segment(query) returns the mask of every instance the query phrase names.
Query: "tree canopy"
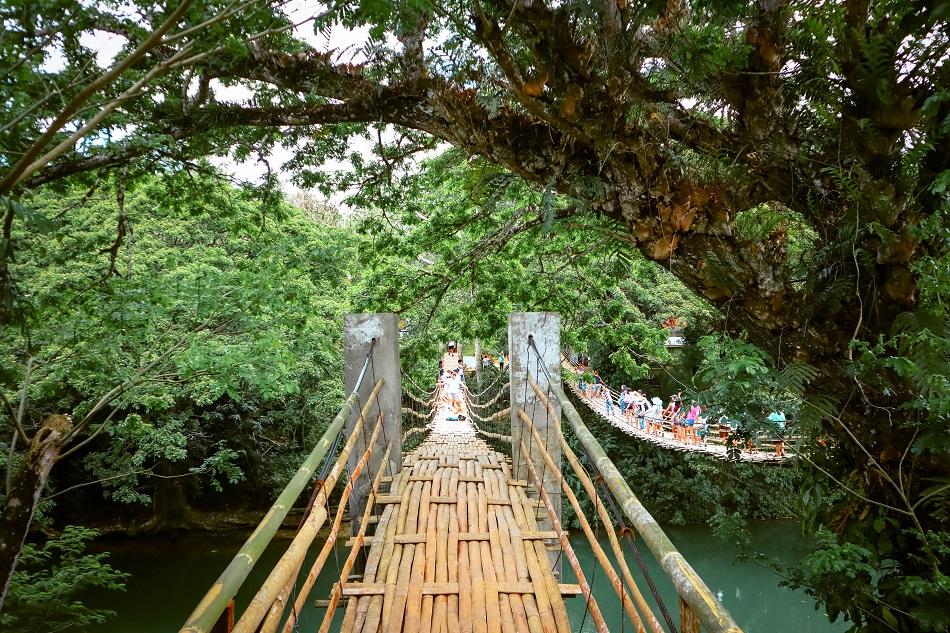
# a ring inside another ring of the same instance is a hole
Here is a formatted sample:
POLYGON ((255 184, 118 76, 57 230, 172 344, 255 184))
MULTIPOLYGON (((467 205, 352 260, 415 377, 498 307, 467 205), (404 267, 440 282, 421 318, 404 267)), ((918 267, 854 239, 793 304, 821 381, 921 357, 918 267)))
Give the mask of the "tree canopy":
MULTIPOLYGON (((289 349, 285 339, 311 317, 261 301, 261 294, 319 299, 343 272, 322 260, 320 280, 303 274, 311 243, 333 239, 298 223, 262 227, 263 244, 214 244, 213 233, 229 231, 227 203, 209 226, 150 219, 159 234, 209 247, 200 262, 177 262, 160 239, 128 266, 118 255, 137 244, 125 185, 154 173, 210 173, 206 156, 261 161, 268 173, 252 192, 268 212, 280 214, 277 171, 285 171, 301 187, 351 188, 353 204, 365 210, 369 265, 353 304, 370 309, 418 310, 423 323, 441 306, 542 306, 562 310, 610 347, 634 333, 650 355, 648 320, 659 317, 638 282, 616 280, 658 274, 644 259, 660 265, 694 295, 677 308, 708 315, 709 325, 745 337, 757 347, 711 346, 696 384, 719 391, 754 371, 763 381, 741 381, 756 398, 780 383, 793 388, 807 414, 812 480, 803 507, 812 523, 835 529, 801 577, 831 609, 872 630, 933 628, 947 622, 946 523, 950 520, 946 292, 950 287, 947 218, 950 183, 950 4, 943 2, 560 2, 491 0, 326 2, 295 10, 265 1, 95 4, 44 0, 0 6, 0 93, 8 115, 0 126, 0 315, 6 327, 26 337, 10 384, 31 373, 30 358, 71 325, 94 346, 105 335, 122 338, 124 357, 90 355, 81 391, 68 402, 80 414, 105 367, 137 371, 164 331, 202 343, 198 352, 174 356, 175 371, 205 380, 158 388, 138 405, 157 411, 180 398, 199 403, 234 388, 233 380, 258 381, 254 362, 311 362, 313 350, 289 349), (137 307, 100 292, 72 297, 97 274, 72 256, 101 242, 109 285, 141 300, 137 307), (86 201, 106 179, 117 196, 118 223, 87 215, 86 201), (41 232, 57 224, 78 229, 45 250, 60 272, 50 276, 27 254, 48 248, 41 232), (212 281, 255 310, 238 314, 226 300, 206 304, 202 288, 212 281), (359 48, 323 45, 334 28, 366 34, 359 48), (457 148, 417 175, 414 155, 441 149, 444 142, 457 148), (269 155, 281 145, 293 153, 286 165, 271 165, 269 155), (159 290, 136 266, 168 272, 159 290), (852 582, 861 590, 843 601, 835 588, 852 582), (118 43, 115 60, 103 54, 102 38, 118 43), (346 158, 353 169, 334 174, 325 167, 346 158), (594 332, 599 322, 621 324, 614 335, 594 332), (210 357, 223 357, 231 371, 217 375, 210 357), (370 157, 353 150, 354 139, 374 146, 370 157), (235 345, 217 335, 237 326, 235 345)), ((502 311, 482 309, 471 333, 493 332, 502 311)), ((279 371, 271 384, 253 384, 262 397, 290 388, 279 371)), ((634 356, 619 354, 617 363, 634 372, 634 356)), ((61 386, 76 377, 56 374, 61 386)))

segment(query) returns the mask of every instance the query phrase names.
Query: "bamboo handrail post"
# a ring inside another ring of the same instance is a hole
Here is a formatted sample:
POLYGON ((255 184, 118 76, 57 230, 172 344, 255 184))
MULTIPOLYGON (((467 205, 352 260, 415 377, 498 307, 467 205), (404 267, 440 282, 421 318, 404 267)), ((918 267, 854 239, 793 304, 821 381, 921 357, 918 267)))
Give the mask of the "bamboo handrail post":
POLYGON ((323 459, 352 411, 357 399, 357 394, 352 392, 317 444, 288 483, 255 529, 190 615, 179 633, 209 633, 228 603, 235 595, 282 523, 294 502, 309 482, 317 466, 323 459))
POLYGON ((557 533, 563 551, 576 575, 578 583, 584 596, 588 602, 589 611, 599 633, 610 633, 604 621, 598 605, 593 596, 591 589, 578 559, 571 545, 568 537, 554 511, 554 507, 547 492, 542 485, 531 457, 527 452, 528 446, 522 438, 521 442, 522 450, 526 451, 524 463, 550 516, 554 529, 557 533))
MULTIPOLYGON (((309 547, 327 516, 326 501, 346 463, 354 447, 365 420, 365 416, 384 382, 380 377, 360 413, 352 432, 343 447, 335 463, 318 492, 313 511, 249 604, 234 627, 234 633, 255 633, 277 595, 292 577, 298 572, 309 547)), ((377 419, 370 443, 375 442, 382 426, 382 414, 377 419)))
MULTIPOLYGON (((661 625, 647 602, 640 591, 632 575, 613 525, 613 520, 599 496, 593 483, 587 475, 574 452, 559 429, 558 434, 563 453, 594 504, 602 523, 606 530, 611 547, 622 573, 625 582, 633 596, 638 608, 642 612, 647 623, 653 633, 663 633, 661 625)), ((530 384, 535 392, 544 403, 546 407, 550 407, 550 401, 536 382, 529 377, 530 384)))
MULTIPOLYGON (((572 506, 584 532, 590 544, 595 557, 608 578, 612 588, 620 600, 622 607, 640 633, 645 629, 640 615, 634 607, 634 603, 624 587, 623 583, 596 538, 588 520, 584 514, 576 496, 561 473, 557 469, 552 458, 544 446, 542 438, 528 416, 519 410, 519 415, 531 431, 532 435, 547 468, 551 470, 572 506)), ((599 505, 599 498, 593 501, 599 505)))
POLYGON ((695 571, 678 551, 649 512, 644 507, 586 425, 562 389, 555 386, 552 390, 560 402, 563 413, 578 440, 590 457, 593 466, 601 476, 627 518, 640 535, 684 601, 695 614, 708 633, 741 633, 741 629, 695 571))

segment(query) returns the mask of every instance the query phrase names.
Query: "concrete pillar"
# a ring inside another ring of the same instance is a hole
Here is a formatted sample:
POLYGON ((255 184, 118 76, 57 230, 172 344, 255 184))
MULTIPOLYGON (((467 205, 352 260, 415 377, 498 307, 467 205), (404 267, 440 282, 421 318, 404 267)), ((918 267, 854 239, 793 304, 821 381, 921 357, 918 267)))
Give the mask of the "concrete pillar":
MULTIPOLYGON (((384 383, 375 403, 370 409, 364 422, 365 434, 361 432, 347 462, 351 472, 366 448, 364 439, 369 440, 379 411, 383 413, 383 425, 370 461, 355 483, 349 502, 350 516, 358 519, 362 514, 369 491, 388 442, 394 444, 389 456, 388 476, 399 472, 402 463, 401 446, 402 439, 401 386, 401 375, 399 357, 399 332, 398 319, 395 314, 364 314, 344 315, 345 387, 348 396, 358 381, 371 346, 372 355, 359 389, 360 397, 345 427, 345 436, 349 437, 356 423, 359 413, 379 378, 383 378, 384 383)), ((358 521, 353 521, 354 534, 358 529, 358 521)))
MULTIPOLYGON (((549 389, 548 378, 538 365, 545 367, 555 385, 560 387, 560 314, 548 312, 510 313, 508 332, 513 474, 515 479, 530 480, 530 473, 524 462, 520 445, 522 439, 530 448, 532 460, 560 520, 561 514, 561 491, 555 475, 547 468, 529 429, 522 422, 516 411, 521 408, 530 417, 554 462, 560 469, 561 453, 559 435, 561 412, 559 400, 549 389), (552 415, 527 382, 526 374, 536 381, 548 396, 554 410, 552 415), (533 337, 534 346, 529 345, 529 336, 533 337)), ((541 530, 553 530, 550 520, 546 518, 538 524, 541 530)), ((558 566, 554 571, 560 571, 560 559, 555 549, 550 552, 552 564, 557 561, 558 566)))

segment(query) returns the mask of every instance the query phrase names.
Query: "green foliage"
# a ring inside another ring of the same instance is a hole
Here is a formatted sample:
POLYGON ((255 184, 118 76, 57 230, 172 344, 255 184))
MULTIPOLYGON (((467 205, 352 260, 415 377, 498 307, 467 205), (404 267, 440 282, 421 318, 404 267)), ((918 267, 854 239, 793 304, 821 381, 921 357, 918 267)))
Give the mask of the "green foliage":
POLYGON ((88 608, 75 598, 93 587, 116 591, 124 589, 127 575, 112 568, 107 562, 108 553, 90 554, 85 552, 90 541, 97 535, 97 531, 77 526, 67 526, 59 536, 49 538, 41 545, 28 544, 23 547, 17 569, 12 578, 4 611, 0 616, 0 630, 23 633, 49 633, 101 623, 115 614, 111 610, 88 608))
MULTIPOLYGON (((161 465, 163 478, 195 473, 210 488, 242 478, 266 487, 280 480, 340 396, 339 382, 323 370, 338 361, 337 315, 341 309, 397 310, 407 320, 406 367, 423 382, 441 339, 478 337, 499 347, 508 310, 550 309, 563 313, 565 341, 619 381, 645 380, 661 371, 684 384, 695 371, 697 394, 752 432, 775 407, 792 414, 816 468, 804 487, 814 504, 804 519, 837 534, 817 548, 876 568, 850 581, 889 604, 846 611, 860 629, 918 629, 940 625, 925 585, 940 590, 941 534, 948 516, 946 291, 949 104, 947 3, 737 3, 491 3, 370 0, 320 4, 311 28, 324 37, 337 25, 370 33, 354 67, 342 52, 323 55, 292 31, 286 5, 250 3, 222 16, 230 2, 190 3, 175 36, 85 101, 43 149, 67 141, 49 166, 0 199, 6 221, 0 252, 0 390, 12 402, 32 356, 37 362, 29 425, 43 408, 83 415, 103 393, 161 354, 173 340, 185 342, 156 376, 123 393, 110 430, 72 457, 71 468, 108 481, 108 493, 129 501, 149 498, 139 479, 161 465), (314 226, 281 202, 272 166, 260 186, 238 192, 174 170, 209 155, 262 161, 281 145, 294 154, 284 167, 300 186, 349 189, 366 222, 361 237, 314 226), (685 317, 700 335, 723 326, 745 331, 749 340, 709 339, 674 361, 663 350, 661 322, 669 316, 685 317), (724 319, 658 269, 627 253, 640 248, 725 310, 724 319), (406 173, 406 157, 436 148, 438 137, 465 149, 434 158, 421 174, 406 173), (128 165, 129 193, 116 230, 111 198, 127 185, 110 169, 128 165), (66 140, 108 103, 90 136, 66 140), (331 175, 323 167, 348 159, 352 172, 331 175), (902 546, 876 558, 864 556, 909 535, 902 546), (243 105, 229 98, 231 86, 253 92, 243 105), (341 273, 356 257, 363 267, 354 280, 341 273), (373 144, 370 157, 353 150, 352 139, 373 144), (655 247, 659 233, 671 240, 669 257, 655 247), (188 46, 185 63, 160 66, 188 46), (146 88, 118 98, 146 77, 146 88), (921 579, 907 590, 895 578, 921 579)), ((110 64, 92 44, 109 32, 128 53, 169 13, 163 4, 38 1, 3 12, 0 97, 10 117, 0 128, 0 166, 16 164, 67 103, 110 64)), ((802 575, 829 606, 841 603, 835 566, 815 559, 815 573, 802 575)))
MULTIPOLYGON (((9 400, 15 399, 29 357, 35 365, 28 396, 31 426, 42 411, 66 411, 79 420, 103 394, 124 381, 132 381, 141 367, 175 344, 180 346, 161 366, 122 392, 104 432, 78 456, 87 478, 103 480, 102 490, 116 502, 148 503, 164 477, 187 477, 197 500, 204 485, 212 492, 249 480, 248 493, 280 487, 288 472, 285 455, 293 462, 332 417, 341 396, 339 316, 346 311, 352 238, 343 228, 316 224, 303 213, 284 204, 258 206, 255 193, 231 187, 212 177, 171 174, 121 183, 109 181, 90 193, 78 187, 63 192, 39 191, 27 203, 39 213, 60 219, 51 235, 23 226, 15 234, 19 249, 13 273, 23 281, 25 323, 6 327, 0 350, 6 371, 0 386, 9 400), (116 236, 116 215, 127 232, 116 236), (125 200, 117 206, 117 187, 125 200)), ((61 487, 67 488, 80 474, 74 466, 61 487)), ((91 431, 107 420, 102 414, 92 421, 91 431)))

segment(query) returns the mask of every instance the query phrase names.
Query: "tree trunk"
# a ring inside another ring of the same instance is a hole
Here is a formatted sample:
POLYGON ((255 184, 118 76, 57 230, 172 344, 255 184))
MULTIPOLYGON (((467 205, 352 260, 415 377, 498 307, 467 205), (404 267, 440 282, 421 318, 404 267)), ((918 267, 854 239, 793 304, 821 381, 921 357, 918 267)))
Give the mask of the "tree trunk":
POLYGON ((194 528, 200 525, 200 521, 196 518, 184 489, 184 483, 186 478, 181 475, 188 473, 184 466, 163 461, 157 468, 157 474, 162 476, 155 479, 153 495, 153 514, 143 527, 144 531, 153 533, 194 528))
POLYGON ((0 519, 0 611, 5 600, 11 579, 22 547, 28 533, 36 505, 46 484, 50 472, 59 457, 70 422, 66 416, 54 414, 47 417, 32 440, 11 482, 11 486, 0 519))

